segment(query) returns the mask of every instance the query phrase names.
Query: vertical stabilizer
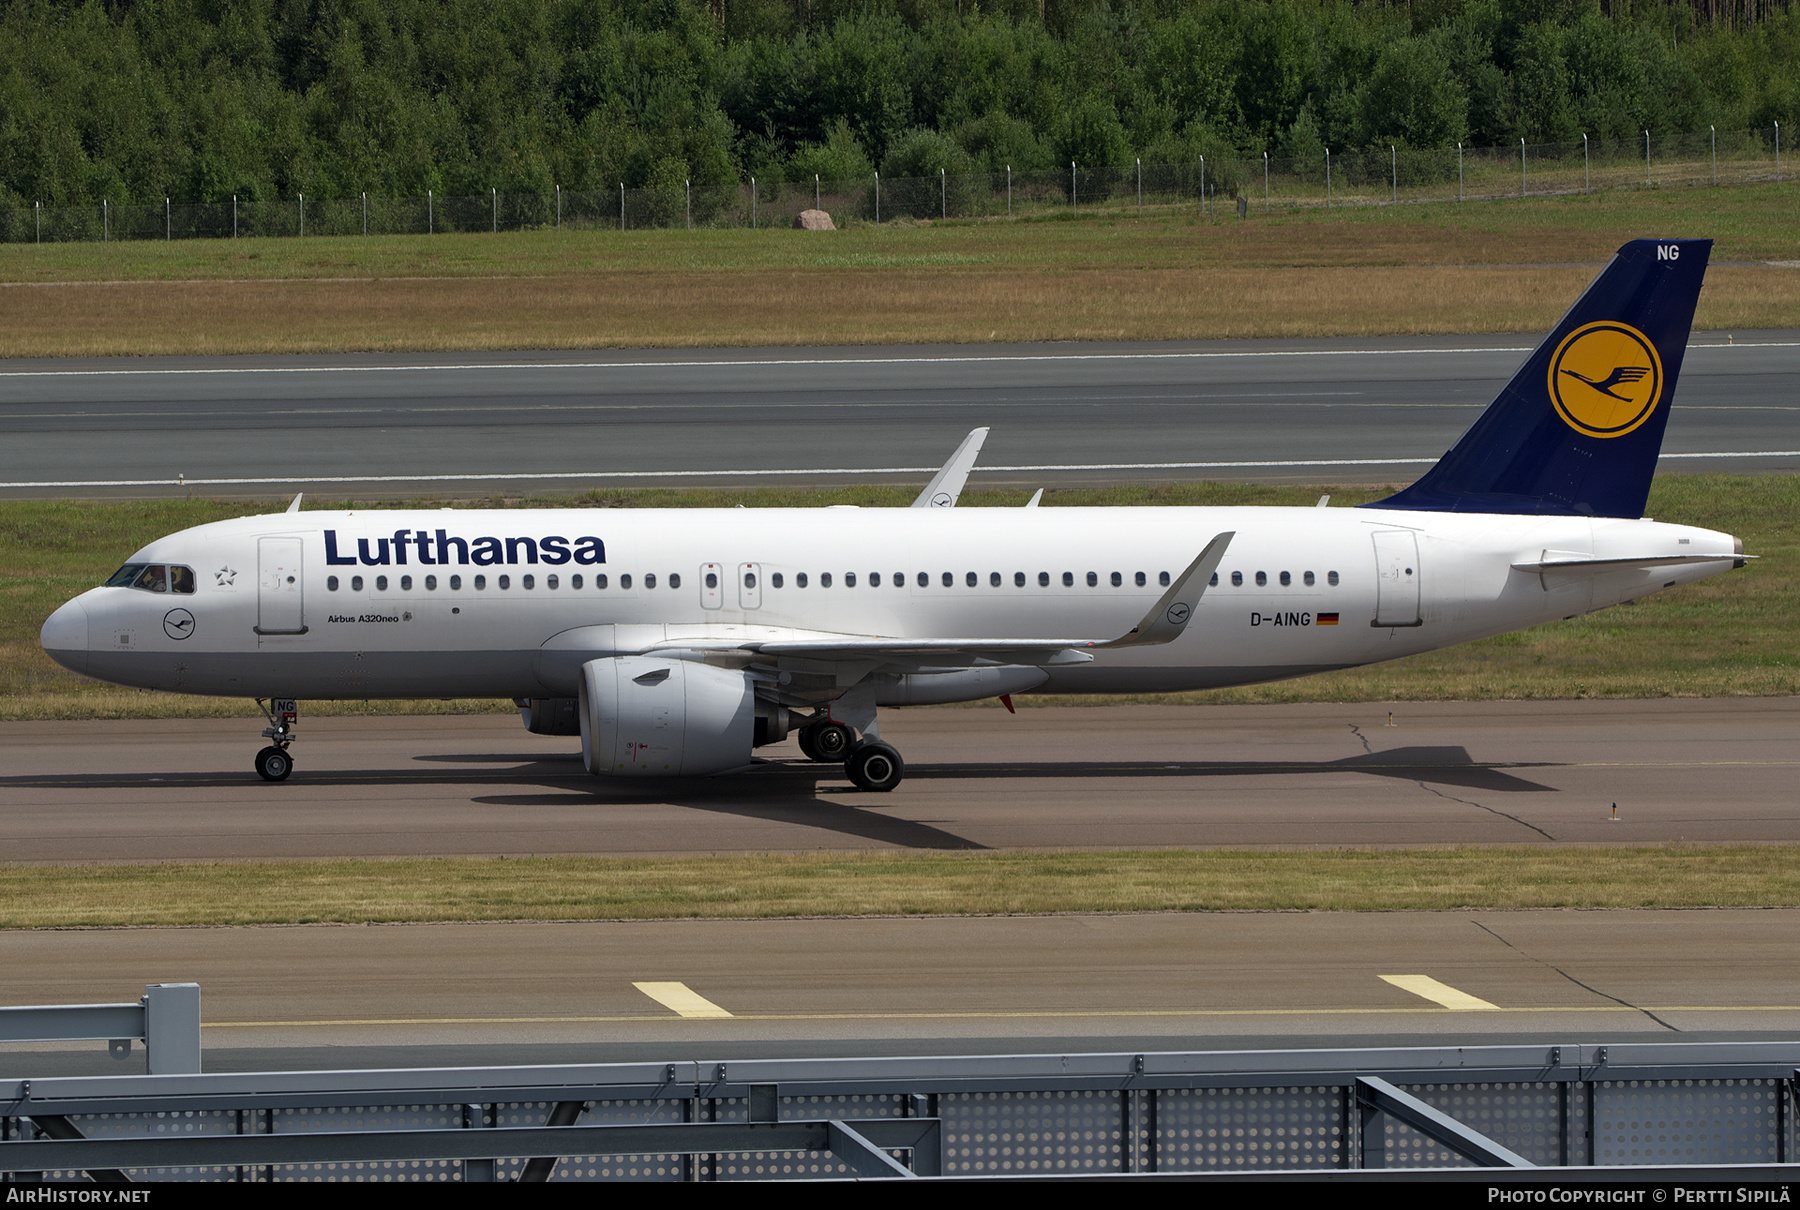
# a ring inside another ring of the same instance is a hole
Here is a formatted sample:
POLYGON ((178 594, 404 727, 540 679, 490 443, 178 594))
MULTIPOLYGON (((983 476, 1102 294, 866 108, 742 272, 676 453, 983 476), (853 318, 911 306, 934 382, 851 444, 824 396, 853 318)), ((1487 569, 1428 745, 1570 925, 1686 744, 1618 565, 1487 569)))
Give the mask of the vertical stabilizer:
POLYGON ((1711 240, 1638 240, 1625 244, 1463 437, 1431 470, 1403 492, 1365 507, 1430 511, 1641 517, 1648 495, 1711 247, 1711 240))

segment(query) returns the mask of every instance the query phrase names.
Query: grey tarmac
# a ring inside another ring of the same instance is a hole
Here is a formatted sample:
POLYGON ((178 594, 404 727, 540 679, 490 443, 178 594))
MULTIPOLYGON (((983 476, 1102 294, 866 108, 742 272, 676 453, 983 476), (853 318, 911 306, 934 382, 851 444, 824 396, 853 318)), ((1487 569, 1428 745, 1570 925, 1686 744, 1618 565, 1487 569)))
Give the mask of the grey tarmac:
MULTIPOLYGON (((12 1003, 98 1002, 134 999, 147 981, 201 983, 208 1069, 900 1053, 991 1053, 1507 1041, 1695 1040, 1790 1036, 1800 1025, 1800 976, 1791 960, 1800 909, 1699 911, 1157 914, 1042 917, 540 923, 0 932, 0 958, 12 1003), (726 1015, 684 1016, 635 985, 678 982, 726 1015), (1465 1005, 1454 1009, 1402 985, 1424 975, 1430 993, 1465 1005)), ((0 1074, 123 1073, 98 1042, 84 1049, 11 1048, 0 1054, 0 1074)))
POLYGON ((735 852, 1269 846, 1800 842, 1800 698, 1455 703, 1043 707, 886 710, 881 733, 905 755, 908 779, 890 795, 855 791, 839 766, 809 764, 790 740, 758 751, 769 763, 747 774, 695 780, 597 780, 583 772, 576 739, 528 735, 514 715, 308 719, 303 709, 291 781, 265 785, 251 772, 260 720, 17 722, 0 726, 0 862, 60 862, 457 855, 667 855, 735 852))
MULTIPOLYGON (((383 499, 425 494, 460 496, 634 486, 827 486, 866 482, 922 482, 973 426, 994 427, 972 486, 1025 487, 1211 479, 1314 483, 1409 481, 1451 445, 1515 370, 1539 335, 1203 342, 261 357, 16 360, 0 368, 0 498, 293 494, 383 499)), ((1664 448, 1663 471, 1764 473, 1800 471, 1800 331, 1696 334, 1683 367, 1664 448)))

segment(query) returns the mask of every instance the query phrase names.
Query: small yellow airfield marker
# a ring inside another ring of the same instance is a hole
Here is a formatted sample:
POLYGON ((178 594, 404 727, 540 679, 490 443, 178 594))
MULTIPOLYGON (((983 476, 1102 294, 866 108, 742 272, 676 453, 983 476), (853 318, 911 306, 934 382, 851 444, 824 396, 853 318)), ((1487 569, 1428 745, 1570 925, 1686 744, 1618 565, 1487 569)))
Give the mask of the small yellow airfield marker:
POLYGON ((1426 975, 1409 974, 1405 975, 1379 975, 1383 981, 1449 1009, 1465 1011, 1499 1011, 1499 1006, 1449 986, 1426 975))
POLYGON ((733 1014, 701 996, 682 982, 634 982, 633 986, 642 993, 685 1018, 708 1018, 713 1019, 730 1018, 733 1014))

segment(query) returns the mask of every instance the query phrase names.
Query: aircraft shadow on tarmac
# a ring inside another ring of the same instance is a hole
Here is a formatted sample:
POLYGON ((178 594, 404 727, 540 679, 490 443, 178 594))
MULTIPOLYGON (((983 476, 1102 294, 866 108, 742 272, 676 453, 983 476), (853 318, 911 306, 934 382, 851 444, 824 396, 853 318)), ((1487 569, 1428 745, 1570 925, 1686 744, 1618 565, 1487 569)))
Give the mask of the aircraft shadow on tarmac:
MULTIPOLYGON (((477 790, 470 803, 514 808, 567 807, 585 797, 606 805, 662 804, 765 821, 819 828, 872 841, 922 849, 979 849, 985 846, 922 822, 900 819, 874 809, 904 801, 887 795, 861 793, 846 784, 841 766, 794 760, 765 761, 744 774, 727 777, 638 780, 595 780, 582 771, 578 754, 455 753, 418 755, 409 769, 296 772, 293 788, 454 786, 477 790)), ((1415 746, 1322 761, 1101 761, 920 763, 907 766, 908 781, 1233 778, 1354 773, 1496 793, 1552 793, 1556 789, 1506 772, 1512 768, 1551 767, 1553 762, 1479 764, 1462 746, 1415 746)), ((0 790, 16 787, 82 789, 145 789, 151 783, 173 790, 244 787, 247 776, 238 773, 176 774, 0 776, 0 790)), ((267 792, 278 797, 284 788, 271 786, 267 792)))

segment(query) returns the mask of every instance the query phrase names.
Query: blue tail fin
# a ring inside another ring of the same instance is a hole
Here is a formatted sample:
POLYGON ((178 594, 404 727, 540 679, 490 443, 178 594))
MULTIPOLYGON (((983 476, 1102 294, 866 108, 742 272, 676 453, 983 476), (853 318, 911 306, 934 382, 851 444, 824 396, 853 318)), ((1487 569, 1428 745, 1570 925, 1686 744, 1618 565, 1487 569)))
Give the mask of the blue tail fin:
POLYGON ((1636 240, 1625 244, 1461 439, 1432 469, 1405 491, 1365 507, 1431 511, 1640 517, 1643 513, 1712 244, 1711 240, 1636 240))

